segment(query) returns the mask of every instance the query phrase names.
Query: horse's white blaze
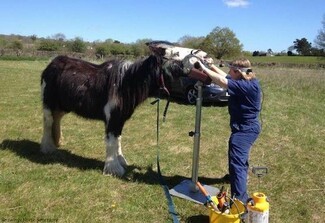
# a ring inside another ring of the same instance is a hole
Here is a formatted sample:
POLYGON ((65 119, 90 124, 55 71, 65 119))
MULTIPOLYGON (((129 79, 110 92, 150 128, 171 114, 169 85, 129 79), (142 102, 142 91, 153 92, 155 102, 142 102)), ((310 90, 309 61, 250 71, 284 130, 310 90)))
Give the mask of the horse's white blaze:
POLYGON ((182 60, 188 55, 193 54, 199 57, 199 58, 203 58, 207 56, 207 53, 203 51, 194 49, 181 47, 173 46, 174 47, 170 47, 166 48, 165 55, 163 55, 167 58, 177 60, 182 60))
POLYGON ((44 118, 43 125, 43 136, 41 142, 41 152, 44 153, 50 153, 54 151, 55 151, 56 147, 53 138, 52 133, 53 117, 52 112, 48 109, 43 108, 43 120, 44 118))
POLYGON ((109 133, 105 139, 106 143, 106 157, 104 169, 104 173, 105 175, 109 174, 119 176, 123 176, 125 172, 125 171, 118 158, 119 154, 120 139, 119 137, 115 137, 113 134, 109 133))

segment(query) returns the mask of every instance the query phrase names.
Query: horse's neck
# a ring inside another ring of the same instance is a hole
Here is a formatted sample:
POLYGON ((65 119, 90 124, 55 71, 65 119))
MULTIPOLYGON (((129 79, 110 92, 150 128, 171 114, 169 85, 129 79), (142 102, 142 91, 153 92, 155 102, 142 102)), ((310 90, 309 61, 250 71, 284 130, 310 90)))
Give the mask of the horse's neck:
POLYGON ((128 67, 127 71, 123 74, 121 82, 119 87, 118 94, 120 108, 126 117, 127 120, 132 114, 138 105, 145 101, 155 89, 154 88, 156 87, 155 72, 149 64, 144 61, 132 64, 128 67))

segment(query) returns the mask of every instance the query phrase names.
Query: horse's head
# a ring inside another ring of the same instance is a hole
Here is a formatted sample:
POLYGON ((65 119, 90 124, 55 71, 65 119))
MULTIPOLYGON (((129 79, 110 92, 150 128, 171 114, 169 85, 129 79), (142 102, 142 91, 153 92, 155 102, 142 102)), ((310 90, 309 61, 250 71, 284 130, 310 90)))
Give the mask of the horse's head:
POLYGON ((199 49, 195 49, 183 47, 176 46, 176 45, 166 41, 153 41, 146 43, 146 44, 152 52, 156 55, 158 55, 166 59, 173 60, 182 61, 185 57, 189 55, 193 55, 201 59, 205 58, 207 57, 207 53, 199 49))
POLYGON ((186 75, 183 70, 183 65, 181 61, 172 60, 168 60, 159 55, 153 54, 155 55, 150 55, 145 61, 149 64, 151 73, 154 80, 152 83, 151 89, 153 90, 152 92, 156 97, 157 92, 159 92, 158 89, 163 90, 168 94, 173 80, 186 75))
MULTIPOLYGON (((195 67, 195 63, 199 60, 204 61, 207 57, 207 53, 201 50, 175 46, 174 44, 164 41, 155 41, 147 43, 147 44, 152 53, 157 57, 161 59, 162 63, 161 69, 162 79, 167 88, 169 88, 172 80, 184 76, 191 76, 197 79, 202 81, 201 75, 198 70, 192 69, 195 67), (196 71, 195 76, 192 75, 194 70, 196 71)), ((203 77, 206 78, 206 75, 203 77)))

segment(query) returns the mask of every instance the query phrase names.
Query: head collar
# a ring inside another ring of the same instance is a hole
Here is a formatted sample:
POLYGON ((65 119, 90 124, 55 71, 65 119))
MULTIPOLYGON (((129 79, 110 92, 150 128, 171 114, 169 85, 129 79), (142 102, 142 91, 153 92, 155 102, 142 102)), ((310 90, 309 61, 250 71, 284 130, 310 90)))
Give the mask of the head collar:
POLYGON ((238 70, 242 72, 247 73, 252 72, 252 68, 249 67, 247 68, 234 66, 230 64, 227 64, 225 65, 231 69, 236 70, 238 70))

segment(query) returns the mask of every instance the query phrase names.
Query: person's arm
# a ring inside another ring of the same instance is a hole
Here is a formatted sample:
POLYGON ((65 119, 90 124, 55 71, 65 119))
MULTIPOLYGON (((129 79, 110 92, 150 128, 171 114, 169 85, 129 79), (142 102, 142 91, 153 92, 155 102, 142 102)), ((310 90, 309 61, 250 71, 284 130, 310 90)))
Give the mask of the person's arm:
POLYGON ((208 66, 212 71, 214 71, 219 74, 225 77, 227 76, 227 73, 226 73, 215 65, 213 59, 211 58, 204 58, 204 60, 208 66))
POLYGON ((217 84, 221 87, 227 89, 228 87, 228 79, 226 78, 227 74, 223 71, 214 65, 212 65, 212 69, 216 70, 214 71, 208 68, 200 62, 199 63, 201 68, 203 72, 207 74, 212 80, 212 82, 216 83, 217 84))
POLYGON ((226 73, 215 65, 216 64, 212 64, 208 67, 213 71, 214 71, 219 74, 225 77, 227 76, 227 73, 226 73))

